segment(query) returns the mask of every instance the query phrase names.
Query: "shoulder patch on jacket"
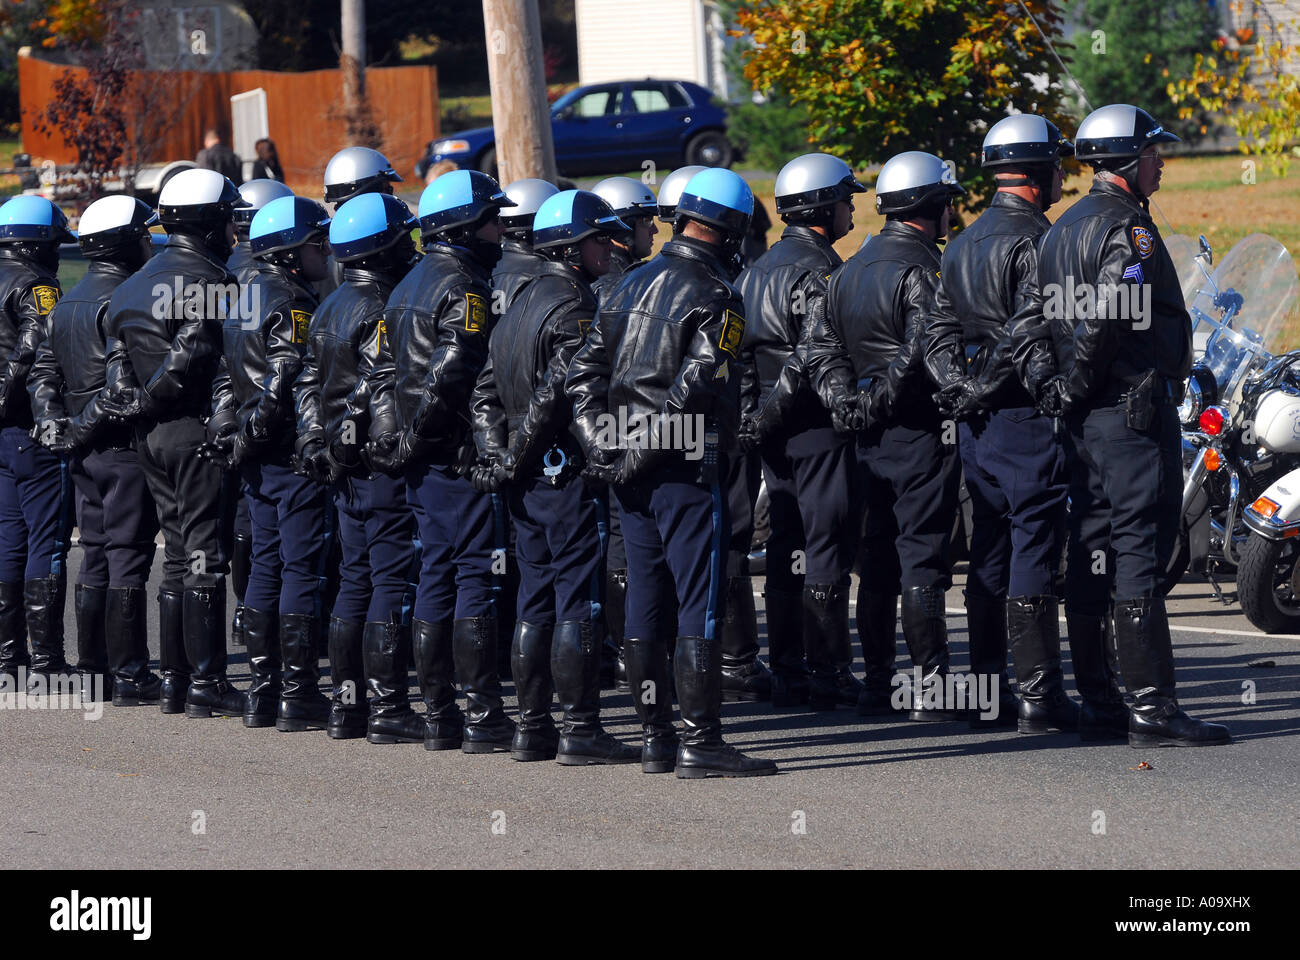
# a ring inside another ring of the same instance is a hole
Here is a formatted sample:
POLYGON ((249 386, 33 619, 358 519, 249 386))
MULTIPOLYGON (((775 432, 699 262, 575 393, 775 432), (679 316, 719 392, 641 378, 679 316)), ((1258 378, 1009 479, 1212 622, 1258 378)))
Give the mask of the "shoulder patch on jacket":
POLYGON ((467 332, 477 333, 483 331, 487 313, 486 301, 482 295, 466 291, 466 304, 465 327, 467 332))
POLYGON ((1152 233, 1146 227, 1135 226, 1131 228, 1130 234, 1133 246, 1140 258, 1145 259, 1151 255, 1155 248, 1155 239, 1152 233))
POLYGON ((291 309, 292 329, 292 342, 297 345, 308 343, 309 327, 312 314, 307 311, 291 309))
POLYGON ((46 285, 37 285, 32 288, 32 292, 38 312, 42 316, 48 314, 57 302, 60 295, 57 287, 46 285))
POLYGON ((743 316, 727 308, 724 313, 724 319, 723 328, 719 343, 719 347, 734 358, 738 358, 738 351, 742 342, 745 322, 743 316))

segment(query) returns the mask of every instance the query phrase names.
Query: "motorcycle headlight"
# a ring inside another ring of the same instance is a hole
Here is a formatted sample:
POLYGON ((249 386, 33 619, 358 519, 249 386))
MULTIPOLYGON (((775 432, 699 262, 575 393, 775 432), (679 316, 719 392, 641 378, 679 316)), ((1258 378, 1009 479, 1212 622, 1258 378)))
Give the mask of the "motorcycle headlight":
POLYGON ((1200 416, 1206 406, 1206 401, 1203 389, 1197 378, 1193 376, 1188 381, 1186 392, 1178 412, 1181 423, 1187 427, 1194 427, 1198 425, 1200 416))

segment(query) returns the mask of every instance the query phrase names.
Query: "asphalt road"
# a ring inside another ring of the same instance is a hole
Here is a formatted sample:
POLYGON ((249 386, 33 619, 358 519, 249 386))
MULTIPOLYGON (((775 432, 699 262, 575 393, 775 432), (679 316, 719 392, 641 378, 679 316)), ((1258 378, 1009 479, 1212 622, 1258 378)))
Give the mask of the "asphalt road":
MULTIPOLYGON (((1236 742, 1221 748, 1137 751, 1123 744, 1084 744, 1068 736, 1027 737, 1012 732, 970 732, 964 724, 865 723, 847 709, 831 714, 778 712, 762 705, 724 705, 725 735, 741 749, 778 761, 781 776, 743 780, 681 781, 670 775, 643 775, 638 766, 570 768, 551 763, 518 764, 507 756, 425 752, 419 745, 376 746, 360 741, 331 742, 323 732, 292 734, 245 729, 237 719, 189 720, 150 708, 105 708, 93 721, 78 710, 33 710, 24 696, 0 713, 0 848, 6 864, 62 868, 257 867, 980 867, 1297 868, 1300 859, 1300 638, 1260 636, 1233 608, 1213 604, 1208 586, 1188 581, 1172 601, 1181 701, 1192 714, 1230 724, 1236 742)), ((629 741, 638 735, 629 696, 606 691, 603 710, 610 731, 629 741)), ((965 669, 965 626, 959 587, 948 594, 955 668, 965 669)), ((231 677, 241 686, 247 675, 242 648, 233 648, 231 677)), ((79 549, 70 558, 74 579, 79 549)))

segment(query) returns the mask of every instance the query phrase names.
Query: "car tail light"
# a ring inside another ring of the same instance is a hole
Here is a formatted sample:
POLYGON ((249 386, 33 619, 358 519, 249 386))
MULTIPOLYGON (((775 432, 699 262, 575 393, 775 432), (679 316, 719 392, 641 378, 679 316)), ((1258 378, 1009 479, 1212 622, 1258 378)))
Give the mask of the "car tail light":
POLYGON ((1215 406, 1210 406, 1202 412, 1199 419, 1199 425, 1202 432, 1212 436, 1218 436, 1222 431, 1225 418, 1222 408, 1215 406))

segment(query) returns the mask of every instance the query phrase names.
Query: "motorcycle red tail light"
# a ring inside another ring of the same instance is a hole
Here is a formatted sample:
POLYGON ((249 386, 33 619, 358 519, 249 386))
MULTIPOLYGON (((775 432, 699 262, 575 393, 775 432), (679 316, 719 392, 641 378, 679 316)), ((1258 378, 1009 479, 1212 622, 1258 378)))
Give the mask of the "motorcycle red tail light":
POLYGON ((1209 407, 1200 415, 1199 424, 1201 431, 1212 436, 1216 436, 1220 434, 1223 428, 1224 416, 1220 408, 1216 407, 1209 407))

